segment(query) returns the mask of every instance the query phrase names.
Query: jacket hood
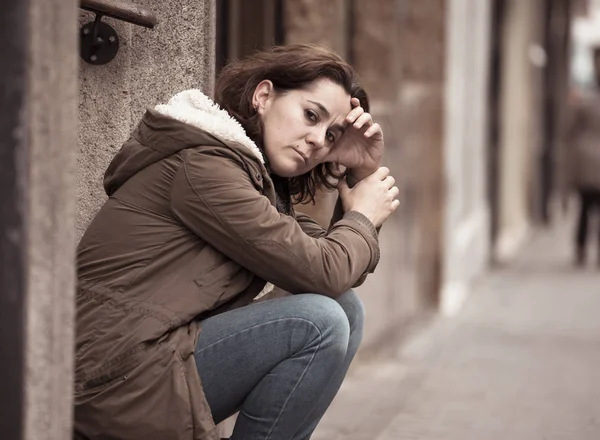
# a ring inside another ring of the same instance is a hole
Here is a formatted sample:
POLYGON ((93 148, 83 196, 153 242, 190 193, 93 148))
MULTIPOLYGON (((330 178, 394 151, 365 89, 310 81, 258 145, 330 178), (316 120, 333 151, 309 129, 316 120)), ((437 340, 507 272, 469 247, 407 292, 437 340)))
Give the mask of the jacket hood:
POLYGON ((148 109, 129 139, 125 143, 111 162, 104 176, 104 186, 106 193, 110 196, 130 178, 146 167, 184 149, 205 145, 225 145, 234 148, 246 149, 264 164, 264 158, 259 148, 246 134, 240 123, 198 89, 190 89, 176 94, 165 104, 158 105, 153 109, 148 109))

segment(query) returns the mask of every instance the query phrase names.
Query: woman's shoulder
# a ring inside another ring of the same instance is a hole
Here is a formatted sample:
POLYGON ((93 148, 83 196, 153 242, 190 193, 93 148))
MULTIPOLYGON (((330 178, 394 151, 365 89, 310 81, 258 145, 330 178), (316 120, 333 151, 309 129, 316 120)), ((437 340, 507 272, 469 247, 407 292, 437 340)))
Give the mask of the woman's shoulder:
POLYGON ((247 172, 250 170, 254 172, 265 170, 263 163, 256 158, 256 156, 243 147, 232 145, 200 145, 189 148, 182 152, 183 161, 186 167, 202 167, 206 172, 211 171, 218 172, 226 169, 237 170, 241 172, 247 172))
POLYGON ((265 188, 264 181, 270 179, 265 167, 255 156, 243 147, 220 145, 200 145, 186 150, 182 152, 183 165, 182 170, 188 182, 205 187, 210 186, 221 186, 226 185, 232 188, 239 188, 248 184, 261 191, 265 188))

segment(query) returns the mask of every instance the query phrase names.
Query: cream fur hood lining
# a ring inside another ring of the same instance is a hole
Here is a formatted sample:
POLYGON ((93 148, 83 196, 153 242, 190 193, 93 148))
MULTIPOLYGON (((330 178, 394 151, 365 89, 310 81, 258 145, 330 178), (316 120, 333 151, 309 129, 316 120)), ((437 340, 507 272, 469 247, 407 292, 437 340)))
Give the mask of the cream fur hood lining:
MULTIPOLYGON (((252 140, 246 135, 245 131, 239 122, 198 89, 189 89, 175 95, 165 104, 157 105, 154 111, 171 118, 189 124, 209 133, 227 145, 239 145, 247 148, 264 164, 264 158, 260 150, 252 140)), ((274 286, 268 282, 255 299, 262 297, 272 291, 274 286)))
POLYGON ((155 111, 170 118, 189 124, 209 133, 228 146, 236 145, 246 147, 264 164, 265 162, 262 153, 255 143, 246 135, 245 131, 239 122, 198 89, 189 89, 175 95, 165 104, 156 105, 155 111))

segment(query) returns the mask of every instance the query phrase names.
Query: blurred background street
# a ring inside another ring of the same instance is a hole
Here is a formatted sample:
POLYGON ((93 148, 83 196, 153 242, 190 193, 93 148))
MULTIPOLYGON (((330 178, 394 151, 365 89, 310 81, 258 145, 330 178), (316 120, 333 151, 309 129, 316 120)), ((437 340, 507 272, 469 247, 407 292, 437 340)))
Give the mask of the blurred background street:
POLYGON ((536 232, 515 260, 505 268, 494 270, 478 282, 462 310, 454 317, 431 317, 415 324, 392 356, 381 362, 371 361, 360 365, 347 380, 313 438, 319 440, 368 440, 411 439, 427 440, 508 439, 521 440, 596 439, 600 430, 600 373, 597 368, 600 361, 600 321, 597 314, 600 309, 600 272, 594 269, 581 271, 565 263, 570 257, 571 226, 567 219, 549 229, 536 232))

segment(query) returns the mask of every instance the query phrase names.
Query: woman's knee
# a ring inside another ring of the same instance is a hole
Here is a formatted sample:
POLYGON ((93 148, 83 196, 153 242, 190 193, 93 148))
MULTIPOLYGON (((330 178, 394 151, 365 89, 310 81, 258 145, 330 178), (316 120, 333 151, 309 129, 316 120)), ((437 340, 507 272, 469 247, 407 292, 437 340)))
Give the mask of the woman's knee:
POLYGON ((362 335, 364 327, 365 317, 365 310, 363 302, 354 290, 348 290, 337 298, 336 300, 344 311, 349 322, 351 332, 362 335))
POLYGON ((334 299, 322 295, 314 294, 302 294, 296 296, 298 301, 296 311, 305 319, 311 322, 314 326, 323 342, 326 346, 336 350, 346 351, 350 339, 351 326, 346 312, 341 305, 334 299))

